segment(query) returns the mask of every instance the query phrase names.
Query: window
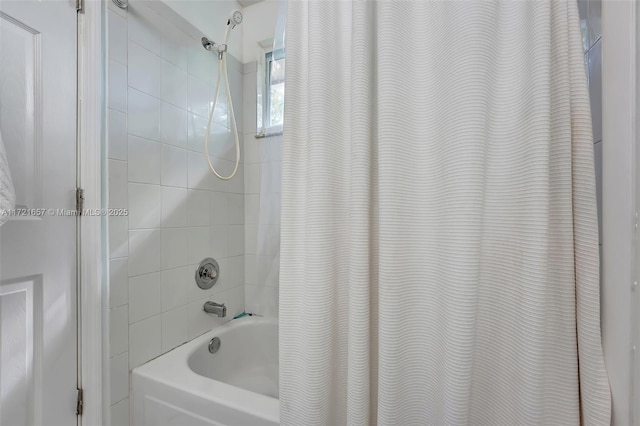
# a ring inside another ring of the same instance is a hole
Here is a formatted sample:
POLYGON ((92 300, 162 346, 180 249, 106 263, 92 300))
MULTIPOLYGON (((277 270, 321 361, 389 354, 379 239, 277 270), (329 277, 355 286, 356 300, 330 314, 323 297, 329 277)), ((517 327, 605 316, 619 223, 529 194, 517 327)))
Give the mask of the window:
POLYGON ((258 95, 258 133, 263 136, 274 133, 281 132, 283 124, 284 102, 285 78, 284 80, 285 63, 284 52, 280 50, 275 52, 267 52, 264 56, 264 65, 263 72, 258 74, 263 76, 263 81, 260 83, 264 90, 259 90, 258 95))

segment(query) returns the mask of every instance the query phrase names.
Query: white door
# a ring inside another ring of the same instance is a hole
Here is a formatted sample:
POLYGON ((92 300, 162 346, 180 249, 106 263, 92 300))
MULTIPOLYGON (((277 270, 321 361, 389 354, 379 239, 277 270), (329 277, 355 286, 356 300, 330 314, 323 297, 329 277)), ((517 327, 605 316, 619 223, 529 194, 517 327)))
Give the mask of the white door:
POLYGON ((0 131, 6 148, 15 190, 17 209, 45 209, 27 217, 13 217, 0 228, 0 425, 76 425, 77 368, 76 303, 76 218, 72 216, 56 216, 57 209, 75 209, 76 165, 76 53, 77 15, 74 0, 0 0, 0 131))

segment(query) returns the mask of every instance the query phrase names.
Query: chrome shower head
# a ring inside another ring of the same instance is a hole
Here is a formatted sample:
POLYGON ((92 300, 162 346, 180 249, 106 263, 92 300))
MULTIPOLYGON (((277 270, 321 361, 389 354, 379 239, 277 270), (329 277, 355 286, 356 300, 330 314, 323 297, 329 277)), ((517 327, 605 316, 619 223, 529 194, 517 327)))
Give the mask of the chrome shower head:
POLYGON ((232 10, 228 19, 227 25, 231 25, 231 29, 235 28, 235 26, 239 25, 242 21, 243 20, 243 16, 241 11, 236 9, 237 10, 232 10))

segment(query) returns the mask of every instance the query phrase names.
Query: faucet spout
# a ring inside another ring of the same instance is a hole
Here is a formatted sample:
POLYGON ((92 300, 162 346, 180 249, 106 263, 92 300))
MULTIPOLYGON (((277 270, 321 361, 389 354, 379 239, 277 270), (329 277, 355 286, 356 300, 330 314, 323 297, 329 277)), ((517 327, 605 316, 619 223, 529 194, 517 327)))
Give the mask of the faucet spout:
POLYGON ((226 317, 227 307, 223 304, 219 304, 212 301, 206 301, 203 308, 205 312, 213 314, 220 318, 225 317, 226 317))

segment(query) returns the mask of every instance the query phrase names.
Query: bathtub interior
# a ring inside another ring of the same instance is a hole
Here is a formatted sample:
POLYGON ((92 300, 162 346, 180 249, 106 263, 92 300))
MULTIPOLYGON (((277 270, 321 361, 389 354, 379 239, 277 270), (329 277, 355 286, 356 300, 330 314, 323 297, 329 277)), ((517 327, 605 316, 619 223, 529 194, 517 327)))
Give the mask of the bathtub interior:
POLYGON ((252 321, 240 320, 234 320, 236 327, 230 328, 221 327, 219 333, 213 333, 211 337, 217 336, 220 340, 220 346, 216 353, 210 353, 208 346, 209 339, 204 344, 197 347, 188 359, 189 368, 197 374, 247 390, 274 398, 279 398, 278 375, 278 329, 277 322, 262 322, 259 327, 252 325, 252 321))

